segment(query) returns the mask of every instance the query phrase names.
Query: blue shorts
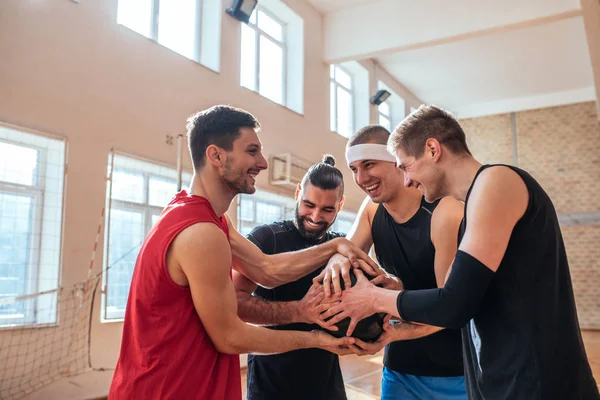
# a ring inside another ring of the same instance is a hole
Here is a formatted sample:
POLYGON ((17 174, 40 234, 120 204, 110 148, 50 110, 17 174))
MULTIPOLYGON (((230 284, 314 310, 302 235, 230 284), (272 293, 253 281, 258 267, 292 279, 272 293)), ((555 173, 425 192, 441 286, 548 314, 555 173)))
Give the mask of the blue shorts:
POLYGON ((382 377, 382 381, 381 400, 466 400, 467 398, 464 376, 450 377, 440 377, 418 376, 399 373, 384 367, 382 377))

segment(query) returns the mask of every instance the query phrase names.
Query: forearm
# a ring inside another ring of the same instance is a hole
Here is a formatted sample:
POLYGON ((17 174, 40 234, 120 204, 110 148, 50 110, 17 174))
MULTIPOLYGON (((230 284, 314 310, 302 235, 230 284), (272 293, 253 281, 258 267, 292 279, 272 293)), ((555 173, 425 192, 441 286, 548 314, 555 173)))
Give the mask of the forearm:
POLYGON ((301 314, 298 301, 283 302, 267 301, 246 292, 237 292, 238 310, 238 315, 243 321, 258 325, 278 325, 299 322, 305 322, 301 320, 301 314))
POLYGON ((389 332, 389 342, 404 340, 409 340, 421 338, 430 335, 439 331, 443 329, 443 328, 427 325, 420 325, 409 323, 402 323, 402 322, 394 325, 392 329, 389 332))
POLYGON ((241 323, 237 329, 228 331, 226 349, 220 350, 222 352, 232 354, 254 353, 255 354, 272 354, 313 347, 318 347, 318 340, 316 335, 310 332, 288 331, 272 330, 243 323, 241 323))
POLYGON ((488 286, 494 276, 493 272, 467 253, 459 251, 452 266, 452 270, 444 287, 437 289, 406 291, 401 292, 397 298, 397 312, 393 314, 406 321, 416 322, 425 324, 450 328, 461 328, 476 314, 483 299, 488 286))
POLYGON ((283 253, 267 256, 267 263, 266 268, 254 271, 258 275, 257 279, 250 279, 262 286, 269 287, 274 287, 295 281, 308 274, 327 263, 330 257, 334 255, 337 251, 336 240, 332 240, 321 245, 294 252, 283 253))

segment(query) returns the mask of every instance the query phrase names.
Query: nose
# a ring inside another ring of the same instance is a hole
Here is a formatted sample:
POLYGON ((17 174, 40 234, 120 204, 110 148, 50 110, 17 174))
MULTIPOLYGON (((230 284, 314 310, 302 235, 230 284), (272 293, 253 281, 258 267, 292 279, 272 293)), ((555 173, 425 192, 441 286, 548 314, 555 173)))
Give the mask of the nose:
POLYGON ((310 214, 311 221, 315 223, 319 223, 320 221, 320 210, 316 209, 310 214))
POLYGON ((364 185, 369 179, 368 175, 363 171, 362 170, 358 170, 358 171, 354 173, 356 183, 359 185, 364 185))
POLYGON ((256 165, 257 168, 261 170, 264 170, 268 168, 268 163, 262 153, 260 153, 258 161, 256 165))

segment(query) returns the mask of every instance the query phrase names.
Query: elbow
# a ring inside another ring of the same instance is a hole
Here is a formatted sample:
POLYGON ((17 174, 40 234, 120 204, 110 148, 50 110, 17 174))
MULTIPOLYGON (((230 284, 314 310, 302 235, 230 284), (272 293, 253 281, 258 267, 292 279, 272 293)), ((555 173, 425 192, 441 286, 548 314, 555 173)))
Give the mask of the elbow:
POLYGON ((475 311, 470 307, 466 304, 455 303, 449 306, 446 314, 446 318, 442 322, 441 326, 450 329, 461 329, 468 324, 470 320, 474 317, 475 311))
POLYGON ((253 281, 260 286, 267 289, 272 289, 286 283, 277 277, 277 275, 273 269, 269 266, 262 268, 260 274, 253 281))
POLYGON ((213 343, 218 352, 226 354, 234 355, 244 353, 246 352, 241 339, 244 335, 236 331, 228 330, 228 333, 225 333, 218 338, 217 340, 213 340, 213 343))

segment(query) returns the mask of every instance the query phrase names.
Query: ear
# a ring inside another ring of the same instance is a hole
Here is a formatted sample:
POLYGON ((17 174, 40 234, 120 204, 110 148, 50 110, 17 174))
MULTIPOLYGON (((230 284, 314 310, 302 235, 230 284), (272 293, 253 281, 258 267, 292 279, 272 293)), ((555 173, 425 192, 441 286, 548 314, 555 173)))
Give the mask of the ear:
POLYGON ((342 197, 339 203, 339 207, 338 212, 342 210, 344 203, 345 199, 345 195, 342 195, 342 197))
POLYGON ((425 147, 426 154, 436 163, 439 159, 441 155, 442 151, 442 147, 440 143, 437 139, 433 138, 429 138, 426 142, 425 147))
POLYGON ((301 186, 300 183, 298 183, 295 191, 295 200, 298 200, 301 190, 301 186))
POLYGON ((214 144, 210 144, 207 148, 205 153, 207 162, 217 167, 222 166, 225 160, 224 150, 214 144))

